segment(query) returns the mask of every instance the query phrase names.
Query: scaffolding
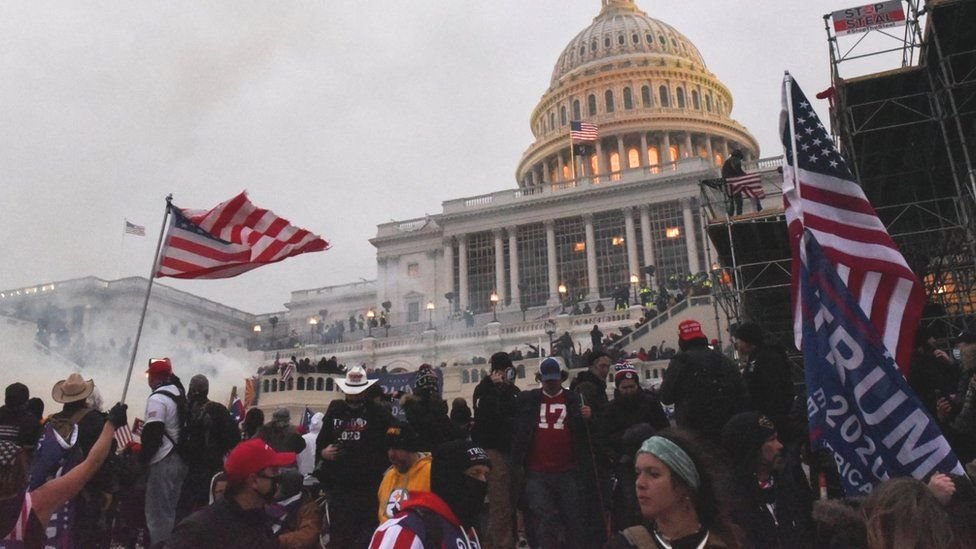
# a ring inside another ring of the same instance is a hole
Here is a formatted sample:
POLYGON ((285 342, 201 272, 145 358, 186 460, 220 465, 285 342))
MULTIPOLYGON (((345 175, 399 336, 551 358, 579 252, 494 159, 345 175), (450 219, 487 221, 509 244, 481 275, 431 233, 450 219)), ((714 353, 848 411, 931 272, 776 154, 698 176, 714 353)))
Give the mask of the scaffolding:
POLYGON ((875 31, 900 42, 895 48, 878 47, 864 51, 864 35, 845 51, 827 24, 832 82, 831 126, 836 139, 871 203, 906 259, 924 285, 928 299, 922 320, 943 336, 951 336, 973 323, 976 312, 976 231, 973 226, 976 209, 976 173, 973 166, 973 146, 976 142, 976 37, 971 28, 976 19, 976 0, 905 0, 906 25, 900 37, 886 31, 875 31), (901 50, 902 66, 882 73, 844 79, 840 71, 848 62, 901 50))

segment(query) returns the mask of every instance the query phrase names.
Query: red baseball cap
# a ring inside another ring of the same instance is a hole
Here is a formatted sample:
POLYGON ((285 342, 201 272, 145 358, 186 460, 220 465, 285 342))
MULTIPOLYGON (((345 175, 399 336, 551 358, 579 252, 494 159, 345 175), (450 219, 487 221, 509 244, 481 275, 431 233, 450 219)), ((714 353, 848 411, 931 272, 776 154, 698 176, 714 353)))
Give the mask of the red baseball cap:
POLYGON ((276 452, 260 438, 253 438, 239 444, 231 451, 226 460, 224 466, 225 475, 229 480, 240 481, 246 479, 249 475, 254 474, 268 467, 279 467, 294 464, 297 455, 292 452, 276 452))
POLYGON ((146 371, 147 374, 151 376, 172 375, 172 365, 169 358, 160 358, 158 359, 150 359, 149 367, 146 371))
POLYGON ((685 320, 679 324, 679 339, 682 341, 688 341, 701 338, 703 339, 707 339, 705 335, 702 331, 700 323, 694 320, 685 320))

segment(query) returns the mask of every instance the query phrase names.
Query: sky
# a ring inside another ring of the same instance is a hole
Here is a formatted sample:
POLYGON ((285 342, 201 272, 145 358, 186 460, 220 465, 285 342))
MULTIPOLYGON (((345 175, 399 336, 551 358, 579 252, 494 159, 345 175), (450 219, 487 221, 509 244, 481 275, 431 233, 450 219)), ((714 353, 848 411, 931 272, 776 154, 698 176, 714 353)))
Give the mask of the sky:
MULTIPOLYGON (((149 275, 168 193, 181 208, 208 209, 246 189, 252 201, 331 241, 332 250, 300 256, 226 280, 161 280, 167 285, 253 313, 282 311, 292 291, 376 278, 375 250, 368 241, 381 223, 440 213, 442 201, 514 188, 516 163, 532 141, 528 117, 548 86, 554 63, 566 44, 598 14, 601 0, 396 0, 304 2, 209 2, 124 3, 31 1, 0 2, 0 184, 6 204, 0 219, 0 291, 89 275, 107 279, 149 275), (147 237, 123 236, 123 219, 146 226, 147 237)), ((829 54, 822 15, 857 4, 843 0, 762 2, 636 0, 642 11, 675 27, 697 45, 709 69, 732 91, 734 116, 758 139, 763 157, 780 155, 777 128, 783 70, 789 70, 810 97, 829 86, 829 54)), ((871 59, 844 75, 896 68, 896 59, 871 59)), ((827 105, 819 100, 816 110, 827 120, 827 105)), ((845 37, 838 42, 847 48, 856 40, 845 37)))

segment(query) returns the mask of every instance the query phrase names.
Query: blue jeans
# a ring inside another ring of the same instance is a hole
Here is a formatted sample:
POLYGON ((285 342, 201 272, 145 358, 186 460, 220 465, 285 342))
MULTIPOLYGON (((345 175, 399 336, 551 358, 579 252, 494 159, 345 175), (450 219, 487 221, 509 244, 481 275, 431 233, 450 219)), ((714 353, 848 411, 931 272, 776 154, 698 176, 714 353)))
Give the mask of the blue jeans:
POLYGON ((186 465, 174 449, 171 453, 158 462, 150 465, 146 488, 146 502, 145 506, 146 522, 150 535, 150 540, 154 546, 168 539, 175 525, 176 509, 180 496, 183 482, 188 470, 186 465))
POLYGON ((529 519, 540 549, 547 549, 563 547, 581 547, 585 546, 586 534, 583 522, 582 503, 579 486, 575 470, 560 474, 527 472, 525 483, 525 496, 529 519), (559 534, 562 529, 565 539, 561 544, 559 534))

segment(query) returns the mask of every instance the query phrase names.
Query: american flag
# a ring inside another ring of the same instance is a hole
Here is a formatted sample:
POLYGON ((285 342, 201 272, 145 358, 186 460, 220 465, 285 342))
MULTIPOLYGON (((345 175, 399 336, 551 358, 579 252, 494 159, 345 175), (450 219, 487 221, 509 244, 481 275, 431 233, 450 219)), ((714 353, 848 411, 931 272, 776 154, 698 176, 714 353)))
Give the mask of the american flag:
POLYGON ((133 224, 127 220, 124 220, 124 231, 126 234, 130 234, 138 236, 145 236, 145 227, 140 225, 133 224))
POLYGON ((755 198, 764 198, 765 194, 761 182, 761 174, 757 172, 727 179, 726 182, 729 188, 729 193, 733 195, 738 194, 742 194, 745 196, 755 198))
POLYGON ((169 208, 170 220, 156 276, 182 278, 229 278, 266 264, 277 262, 294 255, 329 249, 329 243, 304 229, 298 228, 268 210, 257 207, 242 193, 208 211, 198 210, 183 210, 170 204, 169 208))
POLYGON ((804 228, 811 232, 867 317, 878 331, 886 348, 904 375, 908 372, 914 336, 925 299, 923 288, 894 243, 810 104, 797 84, 788 74, 784 81, 780 126, 785 152, 784 181, 784 205, 792 251, 794 331, 797 348, 801 346, 803 313, 798 284, 801 277, 800 243, 804 228))
POLYGON ((281 367, 281 371, 280 378, 282 382, 284 382, 293 377, 296 368, 296 364, 293 360, 286 363, 281 367))
POLYGON ((128 425, 124 425, 116 430, 114 437, 117 443, 117 453, 121 453, 127 446, 131 442, 136 441, 136 437, 140 436, 144 424, 143 420, 137 418, 134 420, 132 430, 128 425))
POLYGON ((594 124, 580 121, 570 121, 570 133, 571 141, 580 141, 585 142, 594 141, 599 138, 598 126, 594 124))

